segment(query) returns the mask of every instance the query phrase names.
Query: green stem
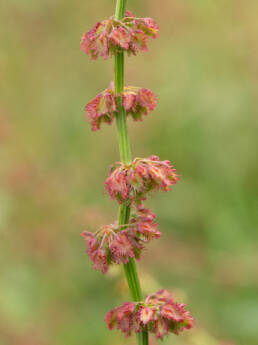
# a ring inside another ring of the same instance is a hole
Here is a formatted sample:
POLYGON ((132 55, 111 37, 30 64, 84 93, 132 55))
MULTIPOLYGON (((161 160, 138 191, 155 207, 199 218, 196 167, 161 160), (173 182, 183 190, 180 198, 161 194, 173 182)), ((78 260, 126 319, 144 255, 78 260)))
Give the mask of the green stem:
MULTIPOLYGON (((124 89, 124 53, 123 52, 115 54, 115 92, 118 96, 117 97, 117 105, 118 109, 116 118, 118 137, 120 156, 121 161, 126 164, 130 164, 132 160, 131 155, 131 151, 127 127, 126 115, 124 107, 123 107, 121 94, 124 89)), ((124 269, 126 277, 131 294, 134 301, 142 301, 142 293, 139 279, 134 258, 130 259, 128 263, 124 265, 124 269)), ((130 217, 130 206, 125 203, 120 206, 119 210, 119 214, 118 221, 119 225, 128 224, 130 217)), ((115 18, 119 20, 124 17, 126 4, 126 0, 117 0, 116 5, 115 18)), ((138 345, 148 345, 148 331, 143 331, 137 335, 138 341, 138 345)))
POLYGON ((117 53, 115 56, 115 91, 117 95, 117 106, 118 110, 116 118, 117 125, 118 131, 118 138, 120 154, 121 161, 124 163, 129 164, 131 163, 131 153, 129 140, 128 135, 126 117, 125 111, 122 102, 122 98, 120 95, 124 88, 124 53, 117 53))
POLYGON ((122 19, 124 17, 126 5, 126 0, 117 0, 116 3, 115 18, 118 20, 122 19))

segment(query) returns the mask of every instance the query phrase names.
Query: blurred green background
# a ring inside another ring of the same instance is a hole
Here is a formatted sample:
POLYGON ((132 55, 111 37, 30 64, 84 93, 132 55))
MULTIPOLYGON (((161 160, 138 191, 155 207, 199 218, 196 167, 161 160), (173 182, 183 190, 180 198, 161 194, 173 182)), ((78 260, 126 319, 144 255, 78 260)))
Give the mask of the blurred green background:
MULTIPOLYGON (((92 231, 116 218, 117 206, 104 192, 103 182, 107 175, 109 165, 118 159, 118 152, 115 126, 104 126, 100 132, 92 133, 83 116, 85 104, 108 85, 113 76, 113 60, 92 62, 79 48, 81 34, 89 29, 97 22, 113 14, 115 0, 78 1, 58 0, 13 0, 0 2, 1 31, 0 66, 1 81, 0 100, 0 230, 1 241, 0 272, 0 345, 102 345, 135 344, 134 339, 125 340, 120 334, 108 331, 103 321, 106 312, 130 297, 121 272, 117 266, 105 277, 99 272, 93 270, 85 251, 85 243, 79 234, 85 229, 92 231)), ((164 341, 165 345, 258 345, 258 233, 258 178, 257 144, 258 76, 258 2, 239 0, 128 0, 128 9, 138 16, 153 16, 160 26, 160 38, 150 43, 150 52, 126 60, 126 83, 149 88, 159 96, 158 108, 141 123, 128 122, 134 156, 159 155, 161 159, 171 159, 183 178, 170 193, 158 193, 146 203, 156 212, 163 237, 151 244, 139 266, 144 292, 149 293, 161 287, 172 290, 179 301, 187 303, 196 320, 195 329, 178 337, 172 335, 164 341)))

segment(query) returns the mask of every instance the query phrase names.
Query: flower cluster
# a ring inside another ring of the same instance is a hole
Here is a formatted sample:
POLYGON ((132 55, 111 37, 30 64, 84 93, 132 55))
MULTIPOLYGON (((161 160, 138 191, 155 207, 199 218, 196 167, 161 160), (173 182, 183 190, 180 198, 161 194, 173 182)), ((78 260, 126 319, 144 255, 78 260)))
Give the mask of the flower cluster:
POLYGON ((149 192, 158 190, 169 191, 172 185, 176 184, 179 178, 175 169, 168 160, 162 161, 156 156, 151 156, 147 158, 137 158, 129 165, 119 162, 110 168, 109 175, 105 182, 107 190, 112 200, 116 199, 120 204, 126 201, 137 202, 145 199, 146 194, 149 192))
POLYGON ((136 213, 132 215, 129 224, 122 225, 114 224, 103 226, 99 231, 92 233, 85 231, 81 234, 87 242, 87 252, 91 260, 94 264, 94 269, 100 269, 104 275, 108 270, 109 266, 113 263, 121 264, 122 263, 127 264, 130 258, 134 258, 139 259, 142 251, 147 243, 152 239, 157 238, 161 235, 155 222, 155 215, 141 204, 138 205, 136 213))
POLYGON ((161 339, 170 332, 176 334, 183 330, 192 328, 193 324, 193 319, 188 311, 185 310, 185 305, 176 303, 173 299, 168 291, 164 290, 161 290, 147 297, 144 302, 127 302, 109 312, 106 316, 105 320, 110 330, 116 328, 122 331, 127 337, 130 336, 133 331, 137 333, 147 330, 148 331, 155 334, 157 338, 161 339))
POLYGON ((81 41, 81 50, 85 51, 85 53, 90 55, 91 59, 95 60, 99 57, 106 59, 118 52, 126 51, 129 55, 131 54, 135 55, 139 51, 147 51, 148 37, 156 38, 158 35, 158 26, 152 18, 137 18, 133 16, 133 14, 128 11, 122 20, 117 20, 113 17, 103 21, 96 24, 93 29, 83 35, 81 41))
MULTIPOLYGON (((94 131, 98 130, 103 122, 110 124, 113 122, 116 113, 118 109, 116 102, 116 96, 114 90, 112 82, 111 86, 99 94, 91 101, 87 104, 85 108, 87 117, 91 124, 93 132, 94 131)), ((143 115, 147 115, 156 107, 157 101, 156 96, 148 89, 144 88, 134 87, 129 86, 124 88, 124 90, 121 95, 122 97, 123 106, 127 115, 131 116, 135 121, 140 121, 143 119, 143 115)))

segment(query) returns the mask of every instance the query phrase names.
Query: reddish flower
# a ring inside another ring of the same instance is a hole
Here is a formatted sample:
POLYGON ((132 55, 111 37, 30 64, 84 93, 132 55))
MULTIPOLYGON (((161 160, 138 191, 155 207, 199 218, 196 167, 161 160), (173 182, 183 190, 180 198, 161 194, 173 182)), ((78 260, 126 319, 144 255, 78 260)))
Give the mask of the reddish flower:
POLYGON ((146 243, 150 241, 152 239, 158 239, 161 235, 161 234, 158 230, 158 224, 154 222, 156 215, 150 211, 151 210, 145 208, 141 203, 137 208, 137 213, 135 213, 132 217, 130 221, 130 226, 131 232, 138 241, 146 243))
POLYGON ((87 252, 91 260, 94 264, 93 268, 101 270, 104 275, 107 272, 110 265, 114 263, 119 264, 123 263, 127 264, 130 258, 134 258, 139 259, 146 243, 153 239, 159 238, 161 234, 158 230, 158 225, 154 222, 155 216, 150 210, 145 209, 143 205, 139 205, 134 215, 133 214, 129 224, 119 226, 116 224, 107 225, 95 233, 92 233, 85 231, 80 235, 85 238, 87 245, 87 252))
POLYGON ((146 324, 152 320, 154 315, 154 310, 146 306, 142 306, 139 308, 139 312, 140 322, 141 322, 145 325, 146 324))
POLYGON ((105 320, 107 323, 110 330, 112 330, 116 327, 122 331, 124 333, 125 333, 126 337, 130 336, 132 331, 133 325, 133 313, 135 309, 135 304, 130 302, 125 302, 121 306, 114 309, 108 312, 105 318, 105 320))
POLYGON ((97 59, 100 55, 103 59, 107 59, 109 54, 109 42, 107 33, 105 29, 107 27, 111 25, 106 21, 101 22, 103 23, 98 22, 94 27, 93 29, 83 35, 80 46, 81 50, 85 51, 85 53, 90 55, 93 60, 97 59))
POLYGON ((105 319, 110 330, 115 328, 119 329, 128 337, 133 331, 137 333, 146 330, 155 334, 156 337, 161 339, 170 332, 178 335, 182 330, 192 328, 193 324, 193 319, 189 312, 185 310, 185 305, 181 304, 175 303, 168 291, 164 290, 159 290, 158 292, 147 297, 144 302, 125 303, 121 306, 110 311, 107 315, 105 319))
POLYGON ((176 170, 168 160, 162 161, 156 156, 151 156, 147 158, 136 158, 129 166, 120 162, 110 168, 109 175, 105 182, 107 191, 112 199, 116 199, 120 203, 127 201, 136 202, 140 200, 144 200, 147 193, 153 191, 159 190, 168 191, 179 179, 176 170))
POLYGON ((98 269, 102 271, 103 275, 104 274, 108 271, 108 253, 107 249, 110 238, 112 235, 112 227, 110 226, 105 226, 100 231, 95 234, 90 233, 90 232, 85 231, 80 235, 86 240, 87 244, 87 252, 90 257, 91 260, 94 264, 94 269, 98 269))
POLYGON ((119 46, 123 49, 127 50, 128 48, 129 50, 130 39, 130 35, 129 37, 128 32, 124 27, 118 26, 113 29, 110 34, 109 37, 114 45, 119 46))
POLYGON ((114 92, 112 88, 108 88, 98 95, 91 101, 87 104, 85 108, 87 117, 91 123, 93 132, 94 131, 100 129, 101 123, 104 122, 110 124, 112 123, 114 118, 114 114, 117 110, 115 101, 114 92))
POLYGON ((127 231, 123 230, 116 235, 114 239, 111 243, 109 247, 113 261, 118 264, 125 263, 127 263, 129 259, 134 257, 133 244, 132 244, 128 235, 127 231))
MULTIPOLYGON (((91 101, 87 104, 85 108, 87 117, 90 122, 92 126, 93 131, 99 130, 103 122, 110 124, 113 122, 117 109, 116 99, 112 82, 111 86, 99 94, 91 101)), ((150 90, 145 88, 129 87, 125 87, 124 91, 122 94, 123 105, 125 109, 127 115, 131 116, 135 120, 142 120, 143 115, 147 115, 156 107, 157 101, 156 96, 150 90)))
POLYGON ((148 89, 144 88, 130 87, 125 87, 123 94, 122 92, 123 104, 127 115, 131 115, 134 120, 138 121, 143 119, 143 115, 147 115, 152 111, 154 110, 157 104, 157 99, 154 93, 153 93, 148 89))
POLYGON ((114 54, 118 52, 125 51, 129 54, 135 54, 139 51, 147 51, 148 37, 156 38, 158 35, 158 26, 154 20, 150 18, 136 18, 129 12, 127 12, 125 17, 121 20, 117 20, 112 17, 106 20, 97 23, 93 29, 83 35, 81 42, 81 50, 85 51, 85 53, 90 55, 93 60, 97 59, 99 57, 106 59, 114 54))

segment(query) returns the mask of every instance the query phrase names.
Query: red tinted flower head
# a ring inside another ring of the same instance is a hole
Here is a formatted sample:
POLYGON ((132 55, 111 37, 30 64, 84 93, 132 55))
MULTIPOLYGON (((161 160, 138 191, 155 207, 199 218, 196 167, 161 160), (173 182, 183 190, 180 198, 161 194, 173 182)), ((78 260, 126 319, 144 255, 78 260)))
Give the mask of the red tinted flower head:
POLYGON ((93 268, 101 270, 104 274, 108 271, 109 265, 114 263, 119 264, 123 263, 127 264, 130 258, 134 258, 139 259, 146 243, 153 239, 159 238, 161 234, 158 230, 158 226, 155 222, 155 215, 150 210, 145 209, 143 205, 139 205, 136 211, 132 216, 129 224, 119 226, 116 224, 107 225, 103 227, 95 233, 92 233, 85 231, 80 235, 85 238, 87 245, 87 252, 91 260, 94 264, 93 268))
POLYGON ((93 29, 83 35, 80 46, 81 50, 85 51, 85 53, 90 55, 93 60, 97 59, 100 55, 103 59, 107 59, 109 54, 109 41, 107 33, 106 28, 110 26, 110 25, 109 21, 102 21, 104 22, 99 22, 95 25, 93 29))
POLYGON ((168 191, 179 179, 176 170, 168 160, 162 161, 156 156, 151 156, 147 158, 136 158, 129 166, 120 162, 111 167, 108 177, 105 182, 107 191, 112 199, 116 199, 120 203, 127 201, 135 202, 145 199, 146 194, 152 191, 159 190, 168 191))
POLYGON ((87 117, 90 122, 92 126, 92 130, 95 131, 99 129, 100 129, 101 123, 104 122, 110 124, 112 123, 115 115, 114 115, 117 109, 115 99, 114 92, 112 88, 108 88, 98 95, 91 101, 87 104, 85 108, 87 117))
POLYGON ((155 214, 148 209, 144 208, 143 204, 141 204, 137 206, 137 211, 136 213, 132 215, 130 222, 130 231, 134 236, 135 241, 138 241, 140 245, 142 243, 146 243, 153 239, 158 239, 161 235, 161 234, 158 230, 158 224, 154 222, 156 217, 155 214))
MULTIPOLYGON (((111 82, 111 86, 99 94, 91 101, 87 104, 85 108, 86 112, 86 116, 91 124, 93 132, 100 129, 102 123, 112 124, 115 117, 117 111, 117 107, 116 98, 112 83, 111 82)), ((156 96, 150 90, 145 88, 131 87, 125 87, 124 91, 121 95, 126 113, 126 115, 131 116, 135 120, 142 120, 143 116, 148 114, 156 107, 157 101, 156 96)))
POLYGON ((159 290, 158 292, 147 297, 144 302, 125 303, 120 307, 114 309, 109 312, 106 317, 106 321, 108 326, 111 330, 115 328, 119 329, 128 337, 133 331, 137 333, 146 330, 152 333, 154 333, 157 338, 161 339, 170 332, 178 335, 183 330, 192 328, 193 324, 193 319, 189 312, 185 310, 185 305, 174 302, 169 292, 165 290, 159 290))
POLYGON ((121 306, 116 308, 112 310, 106 315, 105 320, 110 330, 114 330, 112 329, 117 328, 119 329, 124 333, 126 337, 130 336, 133 329, 133 315, 135 308, 135 304, 130 302, 126 302, 121 305, 121 306))
POLYGON ((103 275, 104 274, 108 271, 109 260, 108 255, 108 245, 113 236, 112 224, 108 226, 105 226, 99 231, 95 233, 94 234, 86 231, 84 231, 81 235, 85 240, 87 244, 87 252, 90 257, 91 260, 94 264, 94 269, 98 269, 102 271, 103 275))
POLYGON ((143 115, 147 115, 152 111, 154 110, 157 104, 157 99, 154 93, 153 93, 148 89, 144 88, 130 87, 125 87, 123 94, 122 92, 123 105, 125 109, 127 115, 130 115, 135 121, 140 120, 140 122, 143 118, 143 115))
POLYGON ((121 20, 117 20, 112 17, 106 20, 97 23, 93 29, 83 35, 81 42, 81 50, 85 51, 85 53, 90 55, 93 60, 97 59, 99 57, 106 59, 118 52, 125 51, 129 54, 135 54, 139 51, 147 51, 148 37, 156 38, 158 35, 158 26, 154 20, 150 18, 136 18, 129 12, 127 12, 125 17, 121 20))

